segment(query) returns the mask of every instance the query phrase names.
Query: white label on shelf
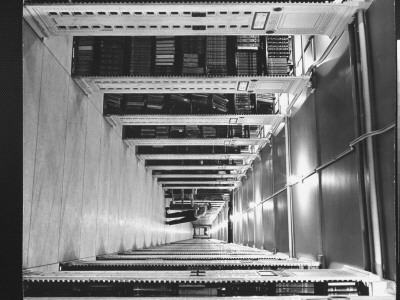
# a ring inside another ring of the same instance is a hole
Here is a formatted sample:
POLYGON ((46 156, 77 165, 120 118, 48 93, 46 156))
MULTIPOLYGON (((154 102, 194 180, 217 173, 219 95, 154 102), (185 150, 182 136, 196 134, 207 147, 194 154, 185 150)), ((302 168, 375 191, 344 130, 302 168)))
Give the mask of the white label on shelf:
POLYGON ((255 13, 252 26, 252 30, 264 30, 266 26, 268 18, 270 13, 268 12, 258 12, 256 13, 255 13))

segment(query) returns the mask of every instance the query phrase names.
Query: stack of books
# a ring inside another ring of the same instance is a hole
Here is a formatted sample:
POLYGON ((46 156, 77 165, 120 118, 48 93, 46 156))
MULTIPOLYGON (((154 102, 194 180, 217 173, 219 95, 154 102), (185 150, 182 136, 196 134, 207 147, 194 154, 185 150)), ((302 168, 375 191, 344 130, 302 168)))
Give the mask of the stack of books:
POLYGON ((241 146, 240 151, 241 154, 250 154, 252 153, 250 144, 249 146, 241 146))
POLYGON ((235 94, 234 100, 235 102, 235 110, 236 114, 251 114, 253 106, 252 107, 251 102, 250 95, 246 94, 235 94))
POLYGON ((182 94, 171 94, 170 97, 169 103, 170 109, 170 113, 175 114, 190 114, 191 112, 191 102, 189 98, 182 94))
POLYGON ((92 69, 94 54, 94 37, 75 37, 75 50, 74 56, 75 54, 74 61, 74 75, 83 76, 88 76, 92 75, 92 69))
POLYGON ((108 113, 121 113, 121 106, 122 98, 123 98, 122 94, 105 94, 104 97, 104 99, 106 107, 108 113))
POLYGON ((265 102, 257 101, 257 114, 274 114, 274 103, 265 102))
POLYGON ((127 112, 131 112, 135 113, 136 112, 143 111, 145 106, 144 95, 142 94, 126 94, 125 96, 126 110, 127 112))
POLYGON ((266 102, 273 103, 276 99, 275 93, 265 93, 261 94, 256 94, 257 103, 258 102, 266 102))
POLYGON ((122 76, 124 67, 124 53, 125 37, 101 37, 99 45, 99 76, 122 76))
POLYGON ((221 113, 225 113, 228 112, 228 108, 227 106, 229 102, 229 99, 226 98, 221 95, 213 94, 211 97, 212 104, 212 108, 213 112, 221 113))
MULTIPOLYGON (((358 292, 357 283, 355 282, 328 282, 328 289, 327 287, 328 296, 335 296, 339 298, 340 298, 340 296, 343 298, 350 295, 354 296, 358 296, 358 292)), ((307 293, 311 294, 314 290, 314 286, 309 284, 310 285, 303 284, 301 287, 303 293, 307 293)))
POLYGON ((229 125, 230 137, 232 138, 236 137, 237 138, 242 138, 243 136, 243 126, 241 125, 229 125))
POLYGON ((289 63, 291 52, 289 40, 289 36, 267 36, 267 74, 271 76, 287 76, 291 70, 289 63))
POLYGON ((218 125, 214 126, 216 127, 216 137, 219 138, 227 138, 228 136, 228 127, 225 125, 218 125))
POLYGON ((205 36, 183 36, 182 39, 183 66, 182 73, 184 75, 204 75, 204 63, 205 41, 205 36))
POLYGON ((142 126, 140 130, 140 137, 143 138, 154 138, 155 136, 155 126, 142 126))
POLYGON ((200 130, 198 125, 186 125, 186 137, 190 139, 199 138, 200 130))
POLYGON ((223 76, 227 75, 227 66, 226 43, 226 36, 207 36, 206 43, 206 69, 208 75, 219 75, 223 76))
POLYGON ((192 109, 192 113, 195 114, 205 114, 209 113, 208 100, 208 94, 192 94, 191 97, 192 109))
MULTIPOLYGON (((302 295, 306 294, 311 295, 313 295, 315 291, 314 282, 277 282, 276 285, 276 295, 283 296, 302 295)), ((332 294, 327 294, 330 295, 332 294)))
POLYGON ((151 37, 131 37, 130 44, 131 48, 130 49, 130 63, 129 76, 150 76, 151 54, 151 37))
POLYGON ((155 134, 156 138, 164 139, 169 138, 169 126, 157 126, 156 129, 155 134))
POLYGON ((204 44, 205 46, 206 37, 204 36, 183 36, 182 39, 182 52, 184 53, 197 54, 202 55, 205 53, 205 49, 204 44))
POLYGON ((216 130, 215 126, 202 126, 202 132, 203 138, 215 138, 216 136, 216 130))
POLYGON ((173 138, 185 138, 185 126, 181 125, 173 125, 171 126, 170 127, 170 137, 173 138))
POLYGON ((249 125, 249 137, 252 138, 258 138, 260 133, 260 130, 258 125, 249 125))
POLYGON ((185 53, 183 55, 183 63, 182 74, 185 75, 204 75, 204 67, 200 67, 200 61, 199 54, 195 54, 185 53))
POLYGON ((257 66, 258 68, 257 59, 257 53, 252 51, 239 51, 237 52, 236 53, 236 59, 237 75, 242 76, 257 76, 257 66))
POLYGON ((233 159, 232 162, 233 165, 244 165, 244 160, 242 159, 233 159))
POLYGON ((174 74, 175 52, 175 37, 171 36, 156 36, 156 46, 155 69, 155 76, 166 76, 174 74))
POLYGON ((149 110, 153 110, 158 111, 162 110, 164 105, 164 98, 163 94, 148 94, 147 97, 147 107, 149 110))
POLYGON ((259 36, 251 35, 248 35, 244 36, 237 36, 237 50, 258 50, 260 45, 260 40, 259 36))

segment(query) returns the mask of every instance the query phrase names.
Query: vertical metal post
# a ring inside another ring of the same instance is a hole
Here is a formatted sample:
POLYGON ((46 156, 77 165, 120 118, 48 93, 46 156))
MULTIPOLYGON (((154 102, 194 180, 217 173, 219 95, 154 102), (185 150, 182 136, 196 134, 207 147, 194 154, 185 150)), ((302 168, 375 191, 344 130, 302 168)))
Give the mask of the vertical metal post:
POLYGON ((289 118, 287 115, 285 118, 285 139, 286 157, 286 161, 287 195, 287 200, 288 222, 289 256, 294 257, 295 256, 294 251, 294 238, 293 217, 292 194, 292 188, 290 184, 291 170, 291 162, 290 143, 290 139, 289 118))
POLYGON ((230 200, 228 203, 228 233, 227 240, 228 238, 228 243, 233 243, 233 223, 232 219, 233 213, 233 193, 231 190, 230 195, 230 200))
POLYGON ((304 75, 306 71, 305 72, 305 67, 304 52, 303 37, 304 36, 300 36, 301 44, 301 52, 302 68, 302 75, 304 75))
MULTIPOLYGON (((369 185, 370 203, 372 226, 374 254, 374 265, 376 274, 382 277, 383 275, 382 262, 381 243, 379 219, 378 201, 377 197, 375 171, 374 152, 372 140, 373 139, 369 138, 366 140, 367 150, 367 160, 369 180, 369 185)), ((359 33, 360 56, 361 66, 361 77, 363 89, 363 101, 365 120, 365 128, 366 132, 372 132, 371 100, 369 80, 368 59, 367 52, 366 33, 364 15, 364 11, 361 10, 357 12, 357 17, 359 33)))

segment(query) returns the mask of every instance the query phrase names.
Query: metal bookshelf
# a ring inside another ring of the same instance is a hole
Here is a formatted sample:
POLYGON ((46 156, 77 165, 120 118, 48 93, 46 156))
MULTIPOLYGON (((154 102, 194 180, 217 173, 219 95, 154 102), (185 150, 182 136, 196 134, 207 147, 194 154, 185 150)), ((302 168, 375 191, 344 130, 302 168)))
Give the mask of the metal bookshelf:
POLYGON ((298 34, 322 34, 331 37, 340 34, 351 20, 354 13, 360 9, 367 9, 371 3, 370 1, 357 1, 353 0, 342 3, 270 3, 266 2, 228 3, 192 3, 188 2, 178 3, 133 3, 129 4, 73 3, 67 3, 25 4, 24 9, 24 18, 35 27, 44 36, 71 36, 88 35, 97 36, 106 35, 110 36, 171 35, 252 35, 275 34, 279 35, 298 34))
POLYGON ((97 76, 73 77, 78 85, 84 90, 86 94, 99 93, 150 93, 154 94, 159 93, 225 93, 281 93, 298 94, 305 88, 310 79, 309 74, 296 77, 292 76, 226 76, 208 77, 204 76, 192 77, 185 76, 157 77, 153 76, 145 77, 122 77, 101 77, 97 76))

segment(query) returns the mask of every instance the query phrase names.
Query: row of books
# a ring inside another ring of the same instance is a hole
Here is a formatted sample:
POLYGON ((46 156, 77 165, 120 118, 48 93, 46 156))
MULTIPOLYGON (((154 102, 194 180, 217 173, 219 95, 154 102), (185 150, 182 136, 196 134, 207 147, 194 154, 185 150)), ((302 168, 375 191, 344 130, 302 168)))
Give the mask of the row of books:
POLYGON ((127 94, 105 94, 104 101, 106 113, 113 113, 118 114, 125 113, 140 114, 144 113, 151 114, 162 114, 166 113, 177 114, 225 114, 229 113, 236 114, 274 114, 274 104, 275 98, 274 94, 257 94, 255 103, 249 94, 235 94, 233 102, 226 95, 220 94, 127 94))
POLYGON ((252 104, 252 102, 249 94, 235 94, 234 98, 235 108, 236 113, 241 114, 251 114, 253 111, 255 107, 252 104))
POLYGON ((94 37, 81 37, 75 41, 74 64, 74 68, 73 73, 80 76, 90 76, 93 70, 92 70, 94 55, 94 45, 95 41, 94 37))
MULTIPOLYGON (((181 49, 177 51, 176 38, 172 36, 158 36, 156 37, 129 37, 129 43, 126 37, 75 37, 74 70, 74 75, 85 76, 169 76, 179 74, 186 76, 192 76, 211 75, 224 76, 228 75, 227 42, 227 36, 188 36, 182 37, 181 49), (179 61, 176 56, 179 52, 179 61), (177 62, 182 60, 182 64, 177 62)), ((288 75, 292 69, 291 48, 291 38, 287 36, 266 36, 267 56, 266 71, 269 76, 288 75)), ((252 76, 257 76, 260 63, 258 59, 260 46, 260 36, 237 36, 235 58, 230 58, 230 65, 236 63, 237 75, 252 76)))
POLYGON ((124 59, 125 37, 102 37, 99 42, 98 55, 99 55, 98 68, 99 76, 118 76, 124 73, 124 59))
POLYGON ((253 35, 249 35, 247 36, 238 36, 236 42, 237 50, 258 50, 260 46, 260 37, 258 36, 253 35))
POLYGON ((240 51, 236 52, 236 63, 237 75, 242 76, 257 76, 258 74, 258 67, 257 52, 238 52, 240 51))
POLYGON ((182 51, 183 55, 182 68, 182 75, 205 75, 204 61, 205 45, 206 36, 182 36, 182 51))
POLYGON ((155 76, 166 76, 174 74, 175 56, 175 36, 156 36, 156 41, 155 64, 155 76))
POLYGON ((290 73, 291 69, 290 65, 289 65, 291 53, 290 40, 290 36, 267 36, 266 40, 267 50, 268 55, 267 56, 267 63, 266 67, 267 71, 267 75, 272 76, 286 76, 290 73))
POLYGON ((303 294, 311 294, 311 295, 315 293, 315 289, 314 282, 277 282, 276 285, 276 289, 275 291, 277 296, 285 296, 303 294))
POLYGON ((152 42, 151 37, 131 37, 130 46, 130 63, 129 76, 151 76, 151 56, 152 42))
POLYGON ((199 138, 259 138, 260 129, 258 125, 185 125, 172 125, 170 126, 133 126, 130 130, 129 138, 186 138, 190 139, 199 138))
POLYGON ((221 76, 227 75, 227 41, 226 36, 207 36, 206 41, 206 67, 208 75, 223 75, 221 76))

